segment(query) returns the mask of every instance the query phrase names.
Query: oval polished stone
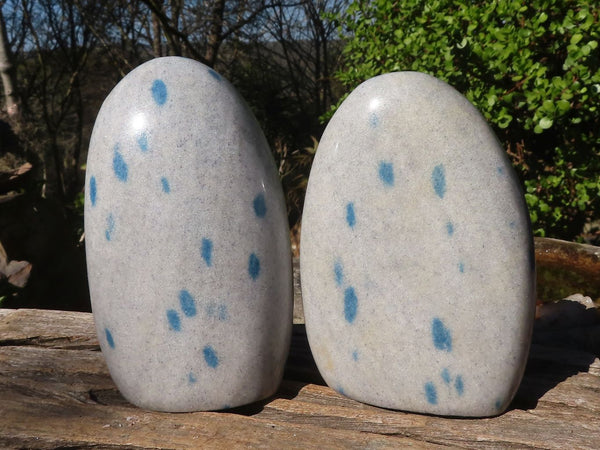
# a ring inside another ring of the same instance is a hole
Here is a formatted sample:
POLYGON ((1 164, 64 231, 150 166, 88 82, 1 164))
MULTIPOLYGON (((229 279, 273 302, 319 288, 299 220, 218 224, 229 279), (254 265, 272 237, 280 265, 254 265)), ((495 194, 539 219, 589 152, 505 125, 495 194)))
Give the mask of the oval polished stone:
POLYGON ((479 112, 457 90, 430 76, 412 71, 376 76, 357 87, 334 114, 323 135, 310 174, 304 210, 301 245, 301 272, 306 328, 312 352, 322 376, 331 387, 356 400, 388 408, 443 415, 488 416, 501 413, 510 402, 520 382, 528 355, 535 307, 535 276, 533 243, 528 214, 518 180, 500 144, 479 112))
POLYGON ((91 301, 100 344, 111 374, 122 394, 132 403, 145 408, 169 411, 218 410, 245 404, 273 395, 281 380, 290 342, 292 318, 292 271, 287 216, 281 184, 267 143, 251 111, 232 86, 215 71, 191 59, 168 57, 150 60, 127 75, 106 98, 98 115, 91 138, 86 175, 85 233, 91 301))

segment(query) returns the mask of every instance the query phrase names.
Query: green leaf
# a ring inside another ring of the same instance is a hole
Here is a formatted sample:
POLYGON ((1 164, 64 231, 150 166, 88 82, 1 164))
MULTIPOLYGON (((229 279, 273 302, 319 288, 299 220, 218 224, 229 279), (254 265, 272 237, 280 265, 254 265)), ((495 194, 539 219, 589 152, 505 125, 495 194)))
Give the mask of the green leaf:
POLYGON ((551 100, 545 100, 542 105, 541 109, 545 111, 550 113, 554 112, 555 106, 553 101, 551 100))
POLYGON ((588 17, 589 13, 589 11, 585 9, 582 8, 578 13, 576 16, 576 18, 578 21, 582 21, 586 19, 588 17))
POLYGON ((497 123, 499 127, 499 128, 503 129, 507 128, 510 124, 513 118, 510 114, 504 113, 502 113, 499 117, 497 123))
POLYGON ((526 202, 529 207, 533 207, 536 206, 539 201, 538 197, 535 195, 527 193, 526 195, 525 193, 525 198, 526 202))
POLYGON ((461 42, 457 44, 457 48, 462 49, 466 47, 468 43, 468 40, 465 36, 461 41, 461 42))
POLYGON ((543 117, 539 122, 539 125, 543 130, 551 128, 553 124, 553 120, 551 118, 547 117, 543 117))
POLYGON ((556 107, 559 112, 563 114, 570 109, 570 102, 566 100, 560 100, 556 102, 556 107))
POLYGON ((591 52, 591 48, 590 46, 586 44, 581 47, 581 51, 584 56, 586 56, 590 54, 591 52))
POLYGON ((583 37, 583 35, 578 33, 572 36, 570 40, 570 44, 575 45, 579 42, 580 42, 583 37))

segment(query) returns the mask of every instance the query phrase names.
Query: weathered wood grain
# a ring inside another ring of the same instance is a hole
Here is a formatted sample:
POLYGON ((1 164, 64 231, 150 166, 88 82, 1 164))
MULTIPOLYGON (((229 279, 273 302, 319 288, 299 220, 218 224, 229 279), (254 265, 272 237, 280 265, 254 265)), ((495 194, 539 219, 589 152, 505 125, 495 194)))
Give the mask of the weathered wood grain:
POLYGON ((97 343, 91 314, 55 311, 27 310, 0 310, 0 447, 5 448, 253 448, 433 448, 440 446, 471 448, 598 448, 600 440, 600 360, 592 353, 572 348, 549 347, 539 338, 532 347, 524 380, 509 411, 498 417, 483 419, 461 419, 427 416, 387 410, 359 403, 342 396, 323 384, 310 355, 303 324, 295 325, 291 352, 282 386, 274 397, 262 402, 228 411, 173 414, 147 411, 134 407, 122 398, 111 380, 97 343))

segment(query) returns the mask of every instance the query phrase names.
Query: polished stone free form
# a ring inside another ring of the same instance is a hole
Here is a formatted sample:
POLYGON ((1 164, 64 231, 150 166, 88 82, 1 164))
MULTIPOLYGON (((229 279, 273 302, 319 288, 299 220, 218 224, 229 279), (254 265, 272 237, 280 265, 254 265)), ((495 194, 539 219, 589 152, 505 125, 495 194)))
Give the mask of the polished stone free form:
POLYGON ((490 416, 504 412, 520 383, 529 349, 535 306, 535 275, 533 245, 528 214, 519 183, 500 144, 479 112, 456 89, 430 76, 412 71, 376 76, 357 87, 334 114, 323 135, 311 171, 304 208, 301 247, 301 270, 305 319, 310 346, 320 372, 329 386, 356 400, 388 408, 443 415, 490 416))
POLYGON ((115 383, 128 401, 145 408, 169 411, 184 411, 221 409, 249 403, 273 395, 281 380, 290 340, 292 317, 292 277, 287 216, 281 186, 266 140, 248 107, 230 84, 212 69, 189 59, 172 57, 155 59, 135 69, 116 86, 104 102, 96 120, 90 144, 86 180, 85 226, 88 271, 92 306, 100 344, 115 383))

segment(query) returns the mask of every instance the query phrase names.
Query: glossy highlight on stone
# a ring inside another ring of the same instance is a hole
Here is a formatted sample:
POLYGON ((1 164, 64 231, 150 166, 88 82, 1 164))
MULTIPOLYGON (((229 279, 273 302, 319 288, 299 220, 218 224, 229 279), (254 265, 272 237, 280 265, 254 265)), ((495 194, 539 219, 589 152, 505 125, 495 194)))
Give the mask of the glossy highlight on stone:
POLYGON ((535 305, 535 270, 529 217, 518 180, 500 144, 481 114, 451 86, 430 76, 414 72, 397 72, 375 77, 357 87, 334 114, 323 135, 310 174, 304 209, 301 245, 301 275, 307 335, 317 366, 328 385, 356 400, 388 408, 442 415, 479 417, 497 415, 507 408, 521 380, 530 344, 535 305))
POLYGON ((102 350, 115 383, 128 400, 143 408, 167 411, 215 410, 243 405, 272 395, 280 383, 290 343, 292 319, 292 274, 287 214, 281 185, 268 145, 251 111, 233 87, 211 68, 190 59, 171 57, 154 59, 133 70, 110 93, 99 112, 92 135, 87 164, 85 226, 88 272, 92 307, 102 350))

